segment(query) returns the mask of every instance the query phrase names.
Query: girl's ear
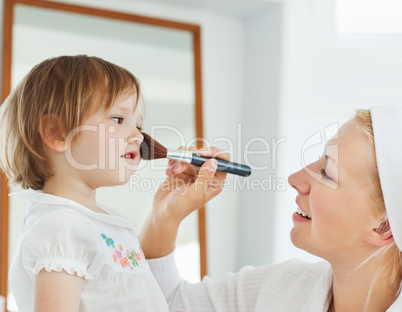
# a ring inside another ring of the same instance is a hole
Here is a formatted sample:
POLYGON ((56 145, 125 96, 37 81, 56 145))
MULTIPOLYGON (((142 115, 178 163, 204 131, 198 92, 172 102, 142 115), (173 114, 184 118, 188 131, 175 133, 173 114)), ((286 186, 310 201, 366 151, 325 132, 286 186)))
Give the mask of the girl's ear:
POLYGON ((39 127, 39 131, 42 138, 45 144, 51 149, 57 152, 63 152, 67 149, 67 145, 65 143, 65 133, 63 125, 58 117, 52 114, 45 114, 41 119, 39 127))
POLYGON ((379 227, 372 229, 367 238, 367 240, 369 243, 379 247, 383 247, 395 241, 394 240, 390 227, 388 220, 386 220, 381 223, 379 227))

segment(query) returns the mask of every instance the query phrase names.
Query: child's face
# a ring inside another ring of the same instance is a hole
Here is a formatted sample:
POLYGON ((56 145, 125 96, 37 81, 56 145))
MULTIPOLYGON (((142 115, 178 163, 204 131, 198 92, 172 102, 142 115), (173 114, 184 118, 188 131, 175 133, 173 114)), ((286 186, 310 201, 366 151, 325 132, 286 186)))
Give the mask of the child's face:
POLYGON ((93 188, 123 184, 127 183, 129 178, 136 170, 141 158, 139 150, 143 137, 141 133, 141 128, 143 121, 143 117, 142 106, 140 100, 136 106, 137 94, 124 94, 118 97, 110 111, 106 111, 101 109, 92 113, 83 123, 79 128, 79 136, 72 135, 73 139, 71 145, 71 149, 66 150, 66 157, 69 163, 73 167, 78 176, 93 188))

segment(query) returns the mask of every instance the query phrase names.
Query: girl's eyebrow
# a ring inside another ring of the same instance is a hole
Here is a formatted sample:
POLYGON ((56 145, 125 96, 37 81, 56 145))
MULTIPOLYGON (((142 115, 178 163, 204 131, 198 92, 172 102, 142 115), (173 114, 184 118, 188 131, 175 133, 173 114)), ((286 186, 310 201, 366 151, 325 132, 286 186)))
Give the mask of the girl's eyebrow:
POLYGON ((124 111, 128 111, 126 112, 132 111, 132 109, 124 106, 116 105, 111 109, 115 108, 113 109, 118 109, 124 111))
POLYGON ((135 111, 137 106, 134 107, 134 109, 131 107, 129 107, 117 104, 118 105, 113 106, 111 109, 111 110, 115 109, 130 113, 136 112, 135 111))
MULTIPOLYGON (((134 111, 130 108, 123 106, 115 105, 117 106, 115 106, 110 110, 112 111, 114 109, 120 110, 124 112, 131 113, 133 113, 135 110, 134 111)), ((143 114, 139 114, 141 115, 138 115, 137 119, 141 125, 142 124, 144 123, 144 118, 143 114)))

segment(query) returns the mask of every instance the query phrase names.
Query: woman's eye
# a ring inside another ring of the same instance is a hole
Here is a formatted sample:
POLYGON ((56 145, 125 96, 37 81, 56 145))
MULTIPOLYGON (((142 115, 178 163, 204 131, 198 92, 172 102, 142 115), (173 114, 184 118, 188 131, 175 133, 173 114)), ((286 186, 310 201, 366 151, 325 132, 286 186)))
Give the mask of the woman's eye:
POLYGON ((142 130, 142 126, 137 126, 137 128, 141 133, 143 129, 142 130))
POLYGON ((324 168, 323 167, 320 171, 320 172, 324 179, 331 180, 333 179, 329 176, 327 174, 324 168))
POLYGON ((114 116, 116 117, 112 117, 110 118, 118 124, 121 124, 123 122, 123 118, 121 117, 120 117, 114 116))

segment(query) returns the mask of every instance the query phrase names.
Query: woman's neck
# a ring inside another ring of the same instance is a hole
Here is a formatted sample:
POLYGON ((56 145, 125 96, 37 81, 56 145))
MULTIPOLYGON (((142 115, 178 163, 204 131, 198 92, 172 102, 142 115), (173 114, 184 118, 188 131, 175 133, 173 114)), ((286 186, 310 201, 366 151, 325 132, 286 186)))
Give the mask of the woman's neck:
MULTIPOLYGON (((373 259, 355 269, 346 271, 342 269, 339 270, 333 266, 333 297, 329 312, 353 312, 358 311, 383 312, 387 310, 396 299, 397 295, 395 286, 400 284, 400 276, 397 276, 395 281, 389 281, 390 270, 382 272, 377 271, 381 267, 376 263, 377 259, 373 259)), ((384 264, 381 268, 393 268, 388 264, 387 259, 384 259, 384 264)))

